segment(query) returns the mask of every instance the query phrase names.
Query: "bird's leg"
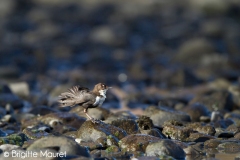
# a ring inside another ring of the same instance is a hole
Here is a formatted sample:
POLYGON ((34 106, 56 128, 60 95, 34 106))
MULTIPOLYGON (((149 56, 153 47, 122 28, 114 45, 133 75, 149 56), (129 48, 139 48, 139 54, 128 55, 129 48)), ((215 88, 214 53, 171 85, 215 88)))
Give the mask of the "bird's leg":
POLYGON ((89 119, 94 123, 98 123, 98 121, 96 120, 87 113, 88 108, 84 108, 84 112, 89 119))

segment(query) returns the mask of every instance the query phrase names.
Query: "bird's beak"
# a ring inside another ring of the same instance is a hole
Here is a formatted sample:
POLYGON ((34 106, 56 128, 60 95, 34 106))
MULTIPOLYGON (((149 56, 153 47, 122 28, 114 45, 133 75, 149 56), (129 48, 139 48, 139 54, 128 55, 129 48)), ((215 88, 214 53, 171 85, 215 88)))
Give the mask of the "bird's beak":
POLYGON ((106 89, 110 89, 114 87, 109 87, 106 89))

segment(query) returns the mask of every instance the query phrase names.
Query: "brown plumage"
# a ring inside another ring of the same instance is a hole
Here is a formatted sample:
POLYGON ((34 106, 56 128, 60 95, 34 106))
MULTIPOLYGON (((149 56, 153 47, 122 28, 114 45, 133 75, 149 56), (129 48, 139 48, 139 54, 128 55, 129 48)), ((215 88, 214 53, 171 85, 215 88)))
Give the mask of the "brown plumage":
POLYGON ((94 108, 102 105, 106 97, 106 93, 109 88, 111 88, 102 83, 98 83, 98 85, 97 83, 92 91, 91 91, 87 88, 86 87, 74 86, 71 88, 66 92, 60 94, 58 103, 59 102, 60 103, 62 107, 71 106, 71 107, 77 105, 81 106, 84 108, 84 112, 90 120, 95 123, 96 122, 98 122, 92 118, 87 112, 88 108, 94 108))

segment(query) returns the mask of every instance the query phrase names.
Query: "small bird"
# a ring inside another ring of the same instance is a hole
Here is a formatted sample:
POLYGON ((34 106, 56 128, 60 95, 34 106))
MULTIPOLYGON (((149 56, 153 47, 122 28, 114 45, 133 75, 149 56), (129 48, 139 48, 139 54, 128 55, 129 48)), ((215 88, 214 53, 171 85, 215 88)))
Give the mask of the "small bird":
POLYGON ((88 109, 89 108, 93 108, 101 106, 106 98, 106 93, 109 88, 112 88, 110 87, 109 87, 103 83, 98 83, 98 85, 97 83, 92 91, 91 92, 88 88, 79 86, 74 86, 68 90, 68 92, 61 93, 59 97, 59 101, 58 101, 61 105, 61 107, 71 106, 72 107, 76 105, 82 106, 84 108, 84 112, 89 119, 94 123, 95 123, 99 122, 93 118, 87 113, 88 109))

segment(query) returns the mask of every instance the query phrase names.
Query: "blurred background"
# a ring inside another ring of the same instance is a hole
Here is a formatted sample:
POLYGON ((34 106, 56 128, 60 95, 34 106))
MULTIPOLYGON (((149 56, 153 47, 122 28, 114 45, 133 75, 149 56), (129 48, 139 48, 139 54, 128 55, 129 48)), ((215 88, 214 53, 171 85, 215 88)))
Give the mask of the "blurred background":
MULTIPOLYGON (((0 76, 1 82, 8 83, 25 82, 31 92, 39 92, 56 96, 61 92, 58 86, 70 86, 78 84, 92 88, 97 82, 104 82, 109 85, 117 86, 127 93, 134 92, 142 92, 150 88, 169 90, 179 89, 209 83, 220 79, 228 83, 238 84, 240 72, 240 1, 236 0, 183 0, 179 1, 171 0, 99 0, 0 0, 0 76)), ((151 98, 144 103, 151 102, 151 98)), ((117 90, 115 94, 121 94, 117 90)))

